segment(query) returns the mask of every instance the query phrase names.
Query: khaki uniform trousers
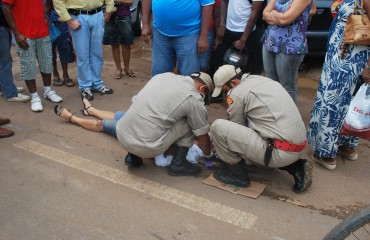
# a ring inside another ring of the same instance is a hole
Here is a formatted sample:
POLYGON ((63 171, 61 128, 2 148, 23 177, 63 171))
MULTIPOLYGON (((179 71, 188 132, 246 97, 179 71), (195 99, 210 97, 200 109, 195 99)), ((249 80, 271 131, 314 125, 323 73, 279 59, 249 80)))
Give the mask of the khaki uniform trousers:
MULTIPOLYGON (((211 139, 219 158, 225 162, 231 164, 235 164, 240 162, 241 158, 248 162, 251 161, 264 166, 264 156, 268 142, 260 136, 257 132, 250 128, 227 120, 217 119, 211 126, 210 131, 211 139)), ((274 148, 269 165, 269 167, 276 168, 287 166, 293 163, 299 159, 299 153, 295 152, 288 152, 274 148)))
POLYGON ((164 153, 174 142, 177 146, 184 147, 191 147, 194 143, 194 135, 191 128, 184 117, 174 124, 172 128, 170 128, 164 138, 158 139, 157 142, 153 141, 150 145, 154 145, 159 147, 154 148, 147 146, 141 141, 135 140, 135 143, 132 142, 127 138, 122 139, 121 143, 127 151, 143 158, 151 158, 164 153))

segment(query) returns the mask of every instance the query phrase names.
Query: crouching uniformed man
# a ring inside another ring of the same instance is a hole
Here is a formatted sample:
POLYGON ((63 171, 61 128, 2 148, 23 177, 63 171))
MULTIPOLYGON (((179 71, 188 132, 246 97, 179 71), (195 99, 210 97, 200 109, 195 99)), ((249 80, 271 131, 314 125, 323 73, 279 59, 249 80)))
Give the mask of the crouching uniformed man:
POLYGON ((210 128, 208 121, 208 117, 204 101, 205 96, 212 92, 214 87, 211 77, 207 74, 202 72, 194 73, 190 76, 183 76, 170 73, 165 73, 154 76, 137 95, 133 97, 131 106, 122 118, 117 122, 117 138, 124 148, 129 152, 125 159, 125 164, 131 167, 139 167, 143 162, 142 158, 151 158, 163 153, 174 143, 174 154, 173 159, 169 167, 169 174, 174 176, 189 175, 196 175, 201 172, 201 168, 197 165, 189 163, 186 158, 189 147, 193 145, 196 136, 199 146, 205 155, 211 155, 211 145, 208 133, 210 128))
POLYGON ((227 93, 228 113, 228 120, 217 119, 212 125, 210 133, 212 142, 220 159, 225 162, 227 167, 216 171, 213 175, 218 181, 243 187, 247 187, 250 183, 247 168, 244 160, 249 161, 269 167, 288 171, 294 177, 295 183, 293 190, 300 193, 312 184, 312 162, 299 158, 300 152, 306 147, 306 129, 295 103, 280 83, 259 75, 243 74, 240 69, 230 65, 224 65, 217 70, 214 76, 215 89, 212 96, 218 96, 220 92, 227 93))

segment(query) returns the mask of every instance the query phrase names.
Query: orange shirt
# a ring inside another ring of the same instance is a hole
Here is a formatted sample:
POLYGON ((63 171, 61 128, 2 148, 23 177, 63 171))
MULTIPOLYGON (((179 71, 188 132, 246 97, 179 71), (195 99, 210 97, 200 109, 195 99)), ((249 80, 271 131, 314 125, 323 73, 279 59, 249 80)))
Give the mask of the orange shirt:
POLYGON ((13 15, 16 25, 18 29, 26 38, 30 38, 32 39, 36 38, 40 38, 48 36, 49 34, 48 26, 45 20, 45 16, 44 9, 43 0, 3 0, 3 2, 13 5, 12 10, 13 15))

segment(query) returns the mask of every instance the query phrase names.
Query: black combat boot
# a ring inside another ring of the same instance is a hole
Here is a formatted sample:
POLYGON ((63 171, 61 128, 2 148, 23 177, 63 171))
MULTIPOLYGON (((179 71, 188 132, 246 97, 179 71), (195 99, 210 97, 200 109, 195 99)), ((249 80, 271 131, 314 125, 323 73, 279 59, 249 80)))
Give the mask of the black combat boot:
POLYGON ((193 176, 197 175, 201 172, 201 168, 197 165, 188 162, 186 158, 189 148, 185 147, 180 147, 176 145, 174 155, 168 170, 168 174, 172 176, 186 176, 193 175, 193 176))
POLYGON ((224 168, 216 170, 213 175, 215 179, 216 179, 221 182, 226 184, 230 184, 241 187, 247 187, 250 185, 250 181, 249 177, 248 172, 245 165, 243 160, 242 159, 239 163, 235 164, 228 164, 226 163, 227 168, 224 168))
POLYGON ((139 157, 131 153, 128 153, 125 158, 125 165, 127 165, 129 167, 136 168, 142 165, 143 163, 143 162, 142 158, 139 157))
POLYGON ((298 192, 296 193, 301 192, 308 188, 311 185, 312 181, 312 172, 313 166, 312 162, 309 161, 305 159, 299 159, 299 160, 285 167, 279 168, 279 169, 287 171, 287 172, 293 176, 295 181, 295 185, 293 187, 293 191, 298 192))

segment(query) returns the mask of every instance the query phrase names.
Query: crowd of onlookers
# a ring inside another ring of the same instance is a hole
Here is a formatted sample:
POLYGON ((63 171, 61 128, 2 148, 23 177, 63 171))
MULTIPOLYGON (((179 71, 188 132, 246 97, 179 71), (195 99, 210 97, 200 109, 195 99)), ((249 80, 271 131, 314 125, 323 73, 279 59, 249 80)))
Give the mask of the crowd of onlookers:
MULTIPOLYGON (((308 51, 306 33, 307 27, 316 11, 315 0, 306 1, 288 0, 236 0, 210 0, 160 1, 142 0, 142 37, 146 43, 152 43, 152 77, 167 72, 175 72, 188 77, 195 72, 205 72, 211 76, 223 65, 227 63, 241 68, 243 72, 253 75, 263 75, 280 83, 295 102, 297 98, 298 69, 308 51)), ((65 86, 72 87, 76 84, 68 74, 68 64, 77 61, 77 84, 82 96, 90 101, 94 99, 93 93, 112 94, 114 89, 107 87, 101 77, 103 65, 102 44, 111 45, 113 58, 117 69, 113 78, 120 79, 125 74, 130 77, 136 77, 130 66, 130 49, 134 40, 130 11, 132 0, 96 0, 92 1, 74 0, 38 0, 34 1, 22 0, 2 0, 2 7, 0 23, 0 90, 7 101, 31 101, 31 111, 39 112, 43 110, 41 98, 37 92, 36 81, 36 61, 38 63, 44 86, 43 98, 58 104, 62 99, 51 86, 65 86), (10 53, 11 31, 14 35, 16 51, 20 59, 20 79, 24 80, 31 96, 25 95, 14 85, 12 71, 12 61, 10 53), (49 36, 49 23, 56 25, 61 35, 51 43, 49 36), (57 67, 57 54, 58 52, 63 74, 59 75, 57 67), (124 68, 120 65, 122 56, 124 68)), ((326 168, 332 170, 336 167, 336 155, 340 154, 350 160, 356 160, 358 156, 355 150, 358 141, 356 137, 341 135, 339 131, 350 102, 353 88, 361 74, 365 83, 370 83, 370 71, 369 46, 344 44, 343 33, 347 16, 353 13, 354 6, 359 3, 354 0, 343 0, 337 7, 338 12, 333 21, 329 34, 327 52, 309 125, 307 138, 314 150, 312 159, 326 168)), ((226 100, 221 93, 211 98, 210 102, 218 102, 226 100)), ((370 12, 370 0, 358 0, 364 2, 364 8, 370 12)), ((1 129, 0 137, 9 136, 13 134, 1 129)), ((9 120, 5 120, 0 123, 5 124, 9 120)))

